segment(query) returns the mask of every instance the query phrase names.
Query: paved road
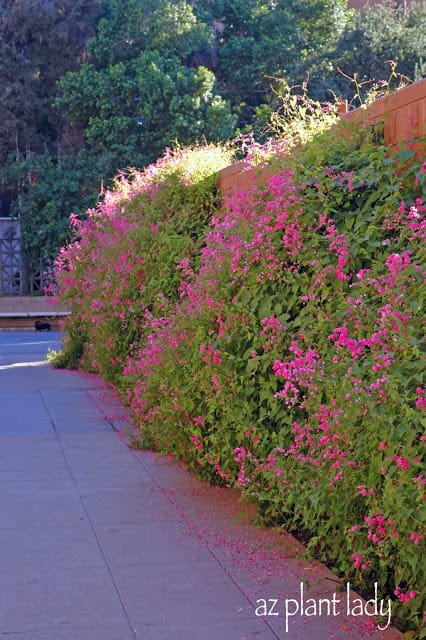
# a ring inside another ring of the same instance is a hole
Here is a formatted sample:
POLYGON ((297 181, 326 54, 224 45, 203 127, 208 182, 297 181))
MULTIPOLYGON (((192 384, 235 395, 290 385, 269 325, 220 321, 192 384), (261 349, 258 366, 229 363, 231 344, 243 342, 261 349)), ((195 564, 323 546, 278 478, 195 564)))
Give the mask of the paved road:
POLYGON ((204 486, 171 460, 156 460, 150 452, 130 452, 120 434, 126 426, 125 410, 96 376, 51 369, 44 361, 48 347, 58 345, 60 334, 38 334, 34 332, 0 332, 0 638, 19 640, 292 640, 396 639, 398 635, 392 630, 381 632, 369 616, 347 615, 346 598, 329 572, 320 565, 299 560, 300 546, 292 537, 252 527, 244 517, 244 509, 232 491, 204 486), (301 582, 305 590, 302 613, 301 582), (319 609, 320 597, 323 601, 321 615, 319 609))

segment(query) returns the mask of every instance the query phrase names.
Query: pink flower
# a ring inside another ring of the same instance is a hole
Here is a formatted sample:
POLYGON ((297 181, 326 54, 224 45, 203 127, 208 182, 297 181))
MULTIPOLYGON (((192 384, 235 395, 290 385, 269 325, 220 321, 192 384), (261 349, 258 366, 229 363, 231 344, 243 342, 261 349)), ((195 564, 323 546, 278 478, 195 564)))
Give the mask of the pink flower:
POLYGON ((417 387, 416 390, 418 396, 416 402, 416 408, 422 410, 426 409, 426 385, 425 388, 417 387))
POLYGON ((354 561, 353 567, 356 569, 359 569, 361 565, 363 560, 361 555, 356 554, 352 554, 352 558, 354 561))
POLYGON ((417 594, 413 591, 408 592, 410 593, 402 593, 399 586, 397 586, 394 591, 394 595, 397 596, 401 603, 402 602, 407 602, 411 599, 415 598, 417 594))
POLYGON ((246 451, 244 447, 237 447, 231 452, 233 453, 235 457, 234 460, 237 462, 244 460, 246 457, 246 451))
POLYGON ((358 486, 359 494, 364 497, 368 495, 375 495, 375 491, 373 488, 367 489, 366 488, 364 485, 360 485, 358 486))
POLYGON ((385 262, 386 265, 391 273, 395 275, 410 265, 409 251, 405 251, 401 254, 393 253, 389 255, 385 262))
POLYGON ((372 270, 370 269, 362 269, 356 274, 358 279, 361 280, 365 279, 366 275, 372 270))
POLYGON ((360 525, 355 525, 353 526, 346 532, 351 533, 358 531, 360 529, 360 525))
POLYGON ((415 545, 419 545, 419 543, 423 540, 425 536, 416 532, 411 532, 410 537, 409 535, 409 540, 413 542, 415 545))
POLYGON ((395 456, 392 458, 396 461, 398 468, 404 469, 404 470, 408 469, 409 465, 409 460, 401 456, 395 456))

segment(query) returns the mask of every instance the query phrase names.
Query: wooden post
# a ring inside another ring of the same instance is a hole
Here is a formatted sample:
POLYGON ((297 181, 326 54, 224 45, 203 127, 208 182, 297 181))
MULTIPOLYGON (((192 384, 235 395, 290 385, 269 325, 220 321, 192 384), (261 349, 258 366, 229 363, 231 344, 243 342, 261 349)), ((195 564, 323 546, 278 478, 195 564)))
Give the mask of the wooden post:
POLYGON ((341 99, 340 99, 338 103, 338 112, 339 116, 345 115, 348 111, 348 104, 347 100, 341 99))

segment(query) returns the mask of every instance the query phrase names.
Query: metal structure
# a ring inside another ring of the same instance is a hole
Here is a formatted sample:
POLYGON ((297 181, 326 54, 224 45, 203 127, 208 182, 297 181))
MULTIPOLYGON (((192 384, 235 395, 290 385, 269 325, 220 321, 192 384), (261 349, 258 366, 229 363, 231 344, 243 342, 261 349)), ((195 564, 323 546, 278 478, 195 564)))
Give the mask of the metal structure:
POLYGON ((21 238, 21 232, 19 220, 15 218, 5 217, 0 218, 0 296, 24 295, 42 292, 45 284, 44 280, 45 266, 41 260, 36 264, 29 264, 22 255, 21 238))
POLYGON ((30 294, 41 292, 43 291, 46 283, 45 280, 45 266, 41 258, 38 263, 29 265, 28 274, 28 285, 27 289, 30 294))
POLYGON ((22 279, 22 264, 21 253, 20 230, 19 221, 9 218, 2 218, 0 221, 0 295, 18 295, 21 293, 22 279))

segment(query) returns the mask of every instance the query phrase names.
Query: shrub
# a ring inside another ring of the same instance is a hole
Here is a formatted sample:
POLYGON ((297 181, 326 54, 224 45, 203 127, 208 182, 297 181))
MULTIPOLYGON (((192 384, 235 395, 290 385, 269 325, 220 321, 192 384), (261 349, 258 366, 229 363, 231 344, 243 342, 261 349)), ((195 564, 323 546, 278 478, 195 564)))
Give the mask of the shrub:
POLYGON ((230 195, 220 209, 213 171, 187 173, 190 159, 203 157, 184 152, 169 156, 145 171, 119 180, 117 188, 85 222, 74 221, 79 240, 61 252, 59 280, 63 296, 73 307, 67 330, 82 340, 84 361, 122 389, 140 428, 143 444, 179 456, 210 481, 236 486, 257 500, 264 519, 308 536, 310 550, 361 589, 377 581, 382 592, 393 598, 395 618, 406 630, 418 628, 424 606, 424 482, 420 449, 425 439, 424 335, 423 331, 426 163, 416 162, 409 148, 392 156, 366 131, 332 129, 282 159, 254 180, 252 189, 230 195))
POLYGON ((107 192, 97 209, 89 210, 87 219, 70 216, 76 240, 61 250, 57 263, 62 296, 72 309, 72 319, 64 325, 67 336, 65 351, 78 352, 77 342, 81 344, 84 367, 100 371, 109 382, 120 382, 121 370, 127 356, 139 344, 145 319, 163 314, 163 309, 178 296, 179 274, 175 266, 184 258, 196 262, 200 248, 199 243, 212 211, 216 208, 220 198, 216 188, 216 172, 231 162, 231 152, 223 147, 210 145, 172 152, 168 151, 162 159, 140 172, 132 170, 117 177, 114 191, 107 192))

